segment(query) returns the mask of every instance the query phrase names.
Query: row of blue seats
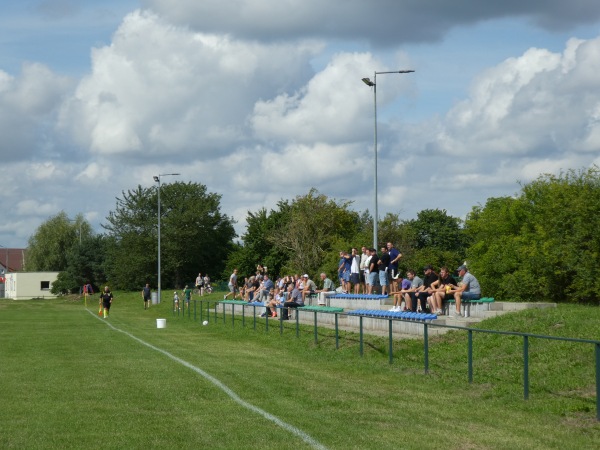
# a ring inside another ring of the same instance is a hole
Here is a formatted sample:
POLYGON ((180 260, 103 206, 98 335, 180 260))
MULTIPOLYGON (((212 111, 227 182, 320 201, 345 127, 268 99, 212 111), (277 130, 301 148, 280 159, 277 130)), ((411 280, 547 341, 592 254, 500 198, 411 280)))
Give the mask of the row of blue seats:
POLYGON ((387 318, 395 318, 409 320, 428 321, 437 319, 437 315, 428 313, 406 312, 385 311, 381 310, 366 310, 361 309, 357 310, 348 311, 348 315, 354 315, 387 318))
POLYGON ((387 295, 373 294, 347 294, 339 293, 341 294, 336 294, 328 296, 329 299, 333 298, 346 299, 361 299, 372 300, 387 299, 388 297, 387 295))

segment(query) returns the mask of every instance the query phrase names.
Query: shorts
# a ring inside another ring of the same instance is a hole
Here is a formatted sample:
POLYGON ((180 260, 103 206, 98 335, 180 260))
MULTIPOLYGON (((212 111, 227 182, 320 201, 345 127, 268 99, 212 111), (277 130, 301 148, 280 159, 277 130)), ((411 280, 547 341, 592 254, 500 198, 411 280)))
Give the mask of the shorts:
POLYGON ((359 274, 359 280, 361 284, 364 284, 366 281, 365 273, 364 270, 361 270, 359 274))
POLYGON ((229 291, 232 293, 235 293, 236 291, 236 287, 234 285, 230 284, 228 284, 229 291))
POLYGON ((377 274, 378 276, 377 272, 370 272, 368 275, 367 284, 374 286, 376 282, 377 274))
POLYGON ((350 272, 346 271, 342 273, 342 279, 347 282, 350 281, 350 272))
POLYGON ((476 294, 471 292, 462 292, 461 297, 461 299, 468 300, 476 300, 480 299, 480 294, 476 294))
POLYGON ((359 284, 360 280, 359 273, 351 273, 350 278, 350 282, 353 284, 359 284))
POLYGON ((380 285, 382 286, 386 286, 390 283, 388 283, 387 272, 386 270, 382 271, 380 269, 379 273, 379 277, 380 285))

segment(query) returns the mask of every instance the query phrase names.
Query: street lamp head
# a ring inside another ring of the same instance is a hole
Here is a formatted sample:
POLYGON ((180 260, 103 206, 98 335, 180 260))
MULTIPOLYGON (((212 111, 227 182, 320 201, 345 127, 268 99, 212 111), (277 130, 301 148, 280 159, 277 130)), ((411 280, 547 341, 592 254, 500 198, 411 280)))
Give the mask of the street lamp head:
POLYGON ((371 87, 375 86, 375 83, 371 81, 368 77, 364 77, 366 78, 362 78, 362 81, 367 85, 371 87))
POLYGON ((159 182, 160 180, 158 176, 153 176, 153 178, 155 182, 159 182))
POLYGON ((412 73, 416 71, 414 70, 401 70, 396 73, 412 73))

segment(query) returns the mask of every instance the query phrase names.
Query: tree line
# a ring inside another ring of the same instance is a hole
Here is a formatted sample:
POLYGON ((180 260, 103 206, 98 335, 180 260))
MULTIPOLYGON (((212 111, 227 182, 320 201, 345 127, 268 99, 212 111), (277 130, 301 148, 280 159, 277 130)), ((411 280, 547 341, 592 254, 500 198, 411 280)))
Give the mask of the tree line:
MULTIPOLYGON (((464 221, 440 209, 421 210, 414 219, 402 219, 400 215, 389 213, 379 221, 380 246, 391 241, 403 254, 399 270, 419 270, 427 264, 452 270, 465 261, 481 283, 484 295, 503 300, 598 303, 600 299, 599 279, 600 247, 598 228, 600 216, 600 170, 595 166, 588 169, 541 176, 533 182, 522 185, 518 196, 489 198, 485 205, 475 205, 464 221)), ((339 251, 371 244, 373 219, 368 211, 359 212, 352 210, 352 202, 332 199, 314 189, 291 200, 280 200, 274 209, 248 210, 245 229, 240 242, 235 242, 234 220, 221 212, 220 195, 208 192, 203 184, 176 182, 161 185, 161 274, 163 287, 179 287, 194 280, 198 272, 206 273, 214 280, 227 279, 234 267, 244 276, 253 274, 258 264, 266 266, 272 275, 307 273, 314 277, 323 272, 336 278, 339 251)), ((115 289, 136 290, 147 282, 157 284, 157 188, 138 188, 124 192, 102 225, 104 232, 96 235, 81 215, 71 222, 63 211, 43 223, 29 240, 26 270, 60 270, 59 280, 52 287, 58 292, 69 292, 89 281, 99 286, 107 282, 115 289)))

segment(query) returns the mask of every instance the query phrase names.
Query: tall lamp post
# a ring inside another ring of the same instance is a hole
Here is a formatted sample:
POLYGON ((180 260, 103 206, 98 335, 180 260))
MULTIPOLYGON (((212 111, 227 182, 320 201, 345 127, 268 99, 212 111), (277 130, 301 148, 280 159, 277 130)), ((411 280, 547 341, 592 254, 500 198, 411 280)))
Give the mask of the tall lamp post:
POLYGON ((160 195, 161 181, 161 177, 166 176, 172 176, 181 175, 178 173, 170 173, 168 174, 160 174, 156 176, 153 176, 154 181, 158 184, 158 270, 158 283, 157 302, 160 303, 161 301, 161 208, 160 195))
POLYGON ((375 71, 373 81, 366 77, 361 79, 365 84, 373 88, 374 96, 374 207, 373 230, 373 248, 378 249, 378 154, 377 131, 377 105, 376 84, 377 86, 376 78, 378 74, 403 74, 415 72, 414 70, 401 70, 397 71, 387 71, 379 72, 375 71))

